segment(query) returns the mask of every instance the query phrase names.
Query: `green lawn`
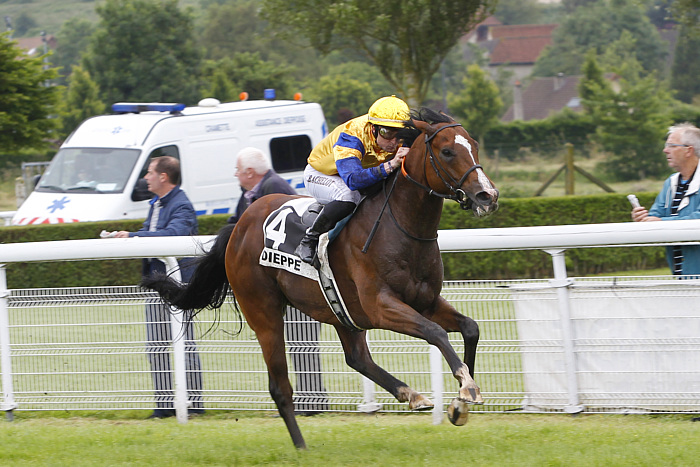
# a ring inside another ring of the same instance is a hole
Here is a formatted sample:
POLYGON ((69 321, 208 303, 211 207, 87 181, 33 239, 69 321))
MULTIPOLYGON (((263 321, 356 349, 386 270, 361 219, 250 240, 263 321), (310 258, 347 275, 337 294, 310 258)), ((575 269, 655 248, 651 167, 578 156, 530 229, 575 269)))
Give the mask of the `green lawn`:
POLYGON ((144 420, 127 412, 106 418, 100 414, 89 417, 44 414, 40 416, 21 415, 13 422, 0 422, 0 465, 11 466, 68 465, 72 466, 135 465, 139 466, 238 465, 368 466, 434 466, 461 465, 494 466, 696 466, 700 457, 700 423, 691 423, 690 416, 598 415, 577 416, 559 415, 472 415, 467 426, 457 427, 448 424, 432 425, 430 414, 412 415, 372 415, 326 414, 298 420, 308 446, 308 451, 295 451, 282 420, 272 415, 254 416, 236 413, 208 414, 179 425, 174 419, 144 420))

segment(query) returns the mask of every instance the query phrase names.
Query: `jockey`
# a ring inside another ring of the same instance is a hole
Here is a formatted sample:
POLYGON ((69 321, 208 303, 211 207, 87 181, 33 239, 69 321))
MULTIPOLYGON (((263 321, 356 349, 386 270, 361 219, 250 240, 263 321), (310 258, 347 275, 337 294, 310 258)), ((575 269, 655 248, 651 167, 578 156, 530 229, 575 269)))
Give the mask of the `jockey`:
POLYGON ((361 200, 360 191, 388 177, 390 173, 398 168, 409 148, 403 147, 397 137, 398 132, 410 118, 409 107, 404 101, 394 96, 379 98, 369 109, 368 114, 360 116, 338 126, 319 143, 311 152, 304 174, 305 185, 311 195, 324 206, 314 223, 307 231, 295 253, 306 263, 313 264, 320 235, 331 230, 338 222, 350 214, 361 200))

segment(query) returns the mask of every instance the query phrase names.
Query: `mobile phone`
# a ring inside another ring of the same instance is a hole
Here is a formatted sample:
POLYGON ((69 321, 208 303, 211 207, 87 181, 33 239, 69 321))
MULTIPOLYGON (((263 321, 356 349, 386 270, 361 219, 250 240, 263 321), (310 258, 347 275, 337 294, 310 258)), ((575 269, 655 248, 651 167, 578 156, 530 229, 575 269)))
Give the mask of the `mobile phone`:
POLYGON ((629 194, 627 197, 630 203, 633 208, 636 208, 641 206, 639 202, 637 197, 633 194, 629 194))

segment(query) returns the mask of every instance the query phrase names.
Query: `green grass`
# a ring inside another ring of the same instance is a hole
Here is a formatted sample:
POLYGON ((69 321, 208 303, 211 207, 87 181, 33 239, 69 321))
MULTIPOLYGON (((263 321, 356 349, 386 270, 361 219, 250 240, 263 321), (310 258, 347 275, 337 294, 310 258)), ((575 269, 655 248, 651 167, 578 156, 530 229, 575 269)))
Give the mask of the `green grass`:
MULTIPOLYGON (((497 163, 486 155, 481 155, 480 160, 487 173, 501 193, 501 198, 524 197, 531 197, 564 164, 563 151, 561 156, 549 159, 532 155, 517 161, 501 161, 497 163)), ((634 193, 659 191, 664 180, 656 179, 644 179, 627 182, 612 182, 605 179, 604 183, 618 193, 634 193)), ((576 171, 574 179, 574 194, 580 195, 603 194, 604 190, 576 171)), ((574 164, 591 174, 596 175, 596 165, 603 160, 603 155, 587 158, 575 157, 574 164)), ((565 176, 562 172, 548 187, 541 196, 565 196, 565 176)))
POLYGON ((110 465, 167 466, 207 465, 400 466, 428 465, 527 466, 685 466, 696 465, 700 456, 700 423, 690 423, 690 416, 592 415, 574 417, 565 415, 472 415, 466 427, 455 427, 446 422, 440 425, 431 425, 431 414, 411 415, 321 415, 311 418, 300 418, 299 423, 308 447, 308 451, 296 451, 280 417, 231 413, 206 415, 179 425, 174 419, 144 420, 127 412, 109 419, 97 415, 90 417, 52 416, 19 416, 14 422, 0 422, 0 464, 7 466, 67 465, 76 466, 110 465))

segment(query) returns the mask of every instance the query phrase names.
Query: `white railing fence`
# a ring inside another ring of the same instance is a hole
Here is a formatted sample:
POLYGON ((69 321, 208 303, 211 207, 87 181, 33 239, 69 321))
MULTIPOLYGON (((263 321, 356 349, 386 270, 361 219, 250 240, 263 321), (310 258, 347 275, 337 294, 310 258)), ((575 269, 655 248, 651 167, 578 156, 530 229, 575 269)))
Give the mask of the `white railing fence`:
MULTIPOLYGON (((553 279, 544 280, 445 282, 442 295, 461 312, 475 319, 482 329, 475 373, 487 403, 472 410, 484 412, 695 412, 700 410, 700 313, 694 304, 700 293, 700 280, 678 280, 671 276, 647 277, 568 278, 563 262, 566 248, 697 243, 700 236, 700 221, 664 222, 440 231, 439 240, 442 251, 541 249, 553 256, 553 279)), ((153 384, 147 358, 144 306, 156 296, 135 286, 7 290, 5 266, 0 267, 0 342, 2 381, 1 407, 11 419, 14 410, 114 410, 155 408, 153 384)), ((228 301, 219 315, 210 310, 201 312, 195 325, 194 346, 184 339, 177 312, 170 321, 174 340, 166 350, 172 355, 174 379, 174 405, 180 422, 187 421, 187 408, 195 397, 187 393, 187 359, 199 354, 203 387, 200 397, 209 410, 275 410, 267 388, 267 373, 254 335, 228 301)), ((331 326, 313 324, 293 315, 287 326, 298 325, 288 344, 291 377, 297 389, 299 407, 335 411, 404 411, 408 408, 346 366, 340 345, 331 326), (309 354, 320 360, 320 368, 298 365, 309 354), (305 380, 319 380, 323 386, 302 390, 305 380), (309 337, 319 331, 318 340, 309 337)), ((19 262, 160 257, 175 265, 174 257, 200 255, 213 237, 122 238, 0 245, 0 263, 19 262)), ((374 359, 388 371, 436 401, 433 421, 441 422, 446 405, 457 393, 457 384, 439 353, 422 341, 381 330, 367 333, 374 359)), ((463 344, 455 334, 452 344, 462 354, 463 344)))

